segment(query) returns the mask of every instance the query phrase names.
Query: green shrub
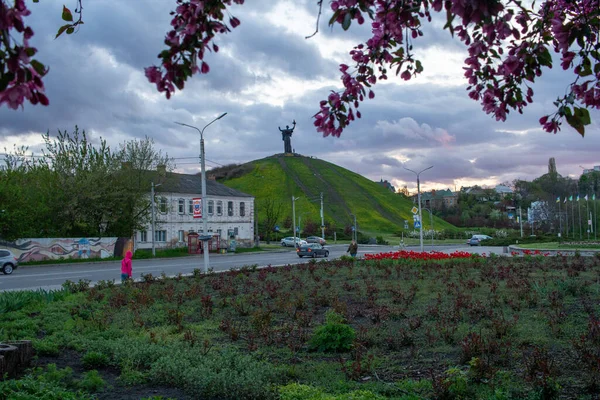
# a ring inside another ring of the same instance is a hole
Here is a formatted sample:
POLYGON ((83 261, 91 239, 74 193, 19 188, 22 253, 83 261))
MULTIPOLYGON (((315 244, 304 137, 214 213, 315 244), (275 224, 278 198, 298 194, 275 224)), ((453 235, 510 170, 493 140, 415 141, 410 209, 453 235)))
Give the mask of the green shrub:
POLYGON ((88 400, 93 398, 83 393, 70 391, 61 385, 54 382, 48 382, 36 379, 32 376, 26 376, 18 380, 10 380, 0 381, 0 399, 29 400, 37 400, 41 399, 48 400, 88 400))
POLYGON ((99 352, 93 351, 88 351, 82 358, 82 362, 85 369, 93 369, 105 367, 109 364, 109 358, 104 354, 99 352))
POLYGON ((325 394, 321 389, 306 385, 294 383, 284 386, 282 386, 278 389, 281 400, 383 400, 386 398, 376 394, 367 390, 359 390, 337 395, 325 394))
POLYGON ((253 356, 242 354, 234 350, 212 351, 207 354, 181 349, 172 351, 155 362, 149 372, 149 378, 153 383, 179 387, 184 389, 192 398, 249 399, 268 399, 274 397, 270 384, 277 383, 280 379, 277 371, 272 365, 256 360, 253 356))
POLYGON ((54 357, 58 356, 60 351, 58 344, 52 340, 48 339, 42 340, 37 340, 33 339, 33 347, 37 355, 41 356, 45 356, 54 357))
POLYGON ((84 376, 79 383, 79 386, 84 390, 88 392, 93 393, 100 391, 105 385, 105 383, 103 379, 100 375, 97 370, 92 370, 85 373, 84 376))
POLYGON ((354 329, 350 326, 344 323, 344 320, 342 316, 333 312, 328 311, 326 315, 326 323, 316 328, 310 341, 310 349, 327 352, 343 352, 351 349, 356 335, 354 329))

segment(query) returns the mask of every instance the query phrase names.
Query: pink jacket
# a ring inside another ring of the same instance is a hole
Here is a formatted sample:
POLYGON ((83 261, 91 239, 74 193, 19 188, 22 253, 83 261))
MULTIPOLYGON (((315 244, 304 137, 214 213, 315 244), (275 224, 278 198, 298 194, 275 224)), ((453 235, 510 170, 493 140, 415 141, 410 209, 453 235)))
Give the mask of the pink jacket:
POLYGON ((131 251, 127 251, 124 259, 122 260, 121 265, 121 273, 126 274, 130 277, 132 276, 132 260, 131 262, 132 257, 132 253, 131 251))

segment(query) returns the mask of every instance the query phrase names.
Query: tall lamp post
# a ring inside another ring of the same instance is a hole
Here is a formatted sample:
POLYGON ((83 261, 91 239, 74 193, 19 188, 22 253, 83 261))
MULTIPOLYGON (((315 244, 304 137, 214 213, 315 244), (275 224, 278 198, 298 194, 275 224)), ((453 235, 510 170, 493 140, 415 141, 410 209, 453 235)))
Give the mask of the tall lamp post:
POLYGON ((204 243, 203 247, 204 269, 204 273, 208 273, 209 265, 209 255, 208 242, 212 237, 208 235, 207 214, 206 187, 205 164, 205 158, 203 132, 207 127, 216 121, 224 117, 227 113, 225 112, 204 126, 201 130, 194 126, 178 122, 174 122, 177 124, 197 130, 200 134, 200 148, 201 170, 201 187, 202 209, 203 234, 200 238, 204 243))
POLYGON ((418 172, 412 170, 405 167, 402 167, 405 169, 415 174, 417 179, 418 200, 419 218, 419 219, 421 223, 420 234, 420 251, 422 252, 424 251, 423 240, 423 235, 422 214, 421 204, 420 183, 420 179, 419 177, 421 173, 434 167, 432 165, 418 172))

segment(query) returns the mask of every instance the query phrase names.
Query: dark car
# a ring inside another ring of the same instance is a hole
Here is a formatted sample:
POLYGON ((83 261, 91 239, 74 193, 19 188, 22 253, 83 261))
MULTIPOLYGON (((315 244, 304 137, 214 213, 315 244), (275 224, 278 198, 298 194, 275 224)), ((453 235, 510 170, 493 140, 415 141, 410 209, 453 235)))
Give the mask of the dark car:
POLYGON ((309 243, 317 243, 323 246, 326 245, 326 240, 320 237, 316 236, 310 236, 306 238, 306 242, 309 243))
POLYGON ((321 245, 317 243, 308 243, 310 244, 302 245, 296 250, 299 257, 301 258, 305 256, 314 258, 318 256, 329 257, 329 250, 325 248, 321 245))
POLYGON ((18 265, 18 261, 16 257, 8 250, 0 249, 0 271, 7 275, 11 274, 16 269, 18 265))

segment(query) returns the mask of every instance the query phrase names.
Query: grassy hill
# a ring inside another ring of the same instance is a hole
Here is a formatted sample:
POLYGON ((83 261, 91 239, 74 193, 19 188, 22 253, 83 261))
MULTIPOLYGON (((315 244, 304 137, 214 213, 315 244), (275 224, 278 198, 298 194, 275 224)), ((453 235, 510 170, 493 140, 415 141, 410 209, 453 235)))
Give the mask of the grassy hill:
MULTIPOLYGON (((282 215, 280 224, 288 217, 292 216, 292 196, 300 198, 295 202, 296 218, 301 217, 303 222, 310 220, 320 225, 320 193, 324 198, 324 219, 338 228, 352 225, 353 221, 351 214, 355 214, 359 231, 366 233, 394 233, 403 229, 405 220, 409 221, 410 230, 412 230, 412 201, 389 191, 377 183, 348 170, 323 160, 299 155, 289 156, 280 154, 236 166, 228 166, 210 171, 223 184, 255 196, 259 223, 265 219, 263 209, 266 199, 271 199, 282 205, 282 215)), ((439 230, 443 229, 456 230, 454 226, 434 216, 434 229, 439 230)), ((429 217, 424 210, 423 215, 425 229, 429 228, 429 217)))

